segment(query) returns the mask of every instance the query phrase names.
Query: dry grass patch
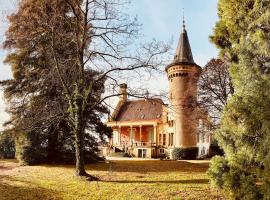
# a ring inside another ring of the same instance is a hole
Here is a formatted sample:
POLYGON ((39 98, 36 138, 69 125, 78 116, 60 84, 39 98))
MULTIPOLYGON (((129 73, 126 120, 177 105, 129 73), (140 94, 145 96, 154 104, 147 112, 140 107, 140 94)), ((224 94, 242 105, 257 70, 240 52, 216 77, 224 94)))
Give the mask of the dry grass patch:
MULTIPOLYGON (((8 200, 13 199, 38 199, 42 200, 51 199, 76 199, 80 200, 89 199, 146 199, 222 199, 221 194, 216 190, 210 188, 207 177, 205 173, 208 167, 208 163, 197 163, 169 161, 116 161, 108 163, 98 163, 87 166, 87 171, 93 175, 97 176, 102 180, 90 182, 86 180, 78 178, 74 176, 74 166, 60 165, 48 165, 28 167, 19 167, 13 170, 11 175, 0 177, 0 198, 8 200)), ((0 161, 0 166, 3 164, 0 161)))

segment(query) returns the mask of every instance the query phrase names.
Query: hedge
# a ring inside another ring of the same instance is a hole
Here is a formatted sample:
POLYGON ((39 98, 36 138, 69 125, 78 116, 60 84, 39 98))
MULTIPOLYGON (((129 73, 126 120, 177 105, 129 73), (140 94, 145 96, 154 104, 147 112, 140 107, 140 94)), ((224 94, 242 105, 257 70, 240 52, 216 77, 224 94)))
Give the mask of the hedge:
POLYGON ((174 160, 189 160, 196 159, 198 155, 198 147, 191 147, 189 148, 174 148, 172 152, 172 156, 174 160))

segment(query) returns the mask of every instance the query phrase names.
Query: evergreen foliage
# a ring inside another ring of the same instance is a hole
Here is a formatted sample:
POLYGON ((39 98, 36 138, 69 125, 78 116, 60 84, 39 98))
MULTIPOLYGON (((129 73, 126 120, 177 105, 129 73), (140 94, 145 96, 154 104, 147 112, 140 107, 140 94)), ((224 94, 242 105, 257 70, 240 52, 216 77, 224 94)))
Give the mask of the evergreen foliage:
POLYGON ((2 132, 4 133, 0 133, 0 158, 8 159, 12 159, 15 158, 15 144, 14 139, 11 132, 7 131, 2 132))
MULTIPOLYGON (((9 107, 8 111, 11 116, 10 121, 6 122, 6 125, 10 125, 16 134, 16 157, 24 164, 38 164, 42 162, 60 162, 75 163, 74 146, 75 139, 69 124, 68 112, 69 106, 65 98, 63 89, 52 64, 53 60, 51 53, 49 39, 52 36, 47 32, 42 35, 38 32, 45 29, 45 25, 42 21, 50 20, 52 15, 56 15, 56 11, 62 15, 70 11, 65 1, 40 1, 27 0, 20 2, 18 13, 9 16, 10 26, 6 34, 6 39, 4 43, 4 48, 15 50, 10 52, 4 61, 12 67, 13 79, 4 81, 0 83, 4 88, 5 99, 9 102, 9 107), (33 28, 39 25, 39 30, 33 28)), ((106 140, 104 139, 111 134, 111 130, 104 125, 101 120, 110 111, 103 105, 99 104, 93 109, 88 108, 85 112, 85 120, 87 131, 84 138, 85 145, 83 148, 86 153, 86 162, 90 162, 97 159, 98 151, 98 145, 106 140)), ((66 19, 58 20, 63 36, 58 38, 58 47, 61 52, 64 48, 68 49, 68 55, 61 54, 62 58, 69 60, 69 64, 62 68, 64 72, 64 80, 73 79, 78 75, 78 71, 70 67, 75 58, 75 50, 74 44, 70 43, 72 32, 71 28, 72 24, 72 18, 66 19)), ((92 85, 92 97, 87 100, 93 103, 99 101, 104 91, 104 80, 92 85)), ((97 71, 85 69, 85 82, 89 83, 96 77, 100 75, 97 71)), ((68 86, 73 87, 72 82, 68 86)))
POLYGON ((233 83, 235 89, 235 93, 229 101, 223 114, 221 126, 216 135, 219 144, 225 152, 225 156, 213 158, 208 173, 213 184, 225 190, 234 199, 269 199, 270 195, 270 114, 269 106, 270 98, 270 69, 269 65, 270 61, 270 0, 246 0, 242 1, 232 0, 219 0, 219 15, 220 19, 215 28, 214 36, 211 37, 212 41, 220 48, 222 55, 231 61, 230 73, 233 83))
POLYGON ((33 132, 26 132, 28 133, 23 133, 17 134, 16 141, 16 157, 20 162, 23 165, 36 165, 45 162, 46 158, 46 147, 41 145, 44 140, 41 134, 33 132))

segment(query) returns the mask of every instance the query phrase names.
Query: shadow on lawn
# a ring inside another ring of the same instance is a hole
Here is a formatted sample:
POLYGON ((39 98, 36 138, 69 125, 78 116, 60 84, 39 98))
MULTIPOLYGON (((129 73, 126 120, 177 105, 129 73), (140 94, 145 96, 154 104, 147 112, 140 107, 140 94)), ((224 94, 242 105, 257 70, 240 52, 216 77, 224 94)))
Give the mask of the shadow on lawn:
POLYGON ((169 181, 171 180, 157 181, 159 180, 155 181, 150 181, 144 180, 146 181, 142 180, 143 181, 137 180, 117 180, 113 181, 115 180, 107 181, 101 181, 101 182, 118 183, 147 183, 145 184, 149 183, 150 184, 155 183, 159 183, 163 184, 161 183, 176 184, 208 184, 209 182, 209 180, 205 179, 194 179, 192 180, 175 180, 169 181))
POLYGON ((0 163, 18 163, 18 160, 14 159, 1 159, 0 157, 0 163))
POLYGON ((0 164, 0 171, 3 170, 11 170, 12 168, 13 167, 5 166, 1 166, 0 164))
POLYGON ((43 188, 37 187, 33 185, 29 184, 29 182, 19 181, 9 176, 1 176, 0 174, 0 200, 18 200, 16 199, 25 200, 34 200, 38 199, 43 200, 60 200, 63 198, 60 198, 58 194, 57 195, 55 191, 43 188))
POLYGON ((184 172, 188 173, 192 172, 194 173, 199 172, 206 172, 209 167, 209 163, 192 163, 185 161, 110 161, 108 165, 108 163, 100 163, 92 165, 87 165, 87 170, 92 171, 90 170, 99 171, 124 172, 129 172, 142 173, 144 174, 150 172, 184 172))
MULTIPOLYGON (((86 169, 90 175, 92 171, 96 171, 101 172, 99 171, 108 172, 106 171, 115 172, 131 172, 145 174, 149 172, 169 172, 200 173, 205 173, 209 167, 209 163, 193 163, 186 161, 111 161, 107 163, 105 162, 100 162, 86 165, 86 169)), ((49 164, 40 165, 43 167, 56 168, 72 169, 76 170, 74 165, 65 165, 49 164)))

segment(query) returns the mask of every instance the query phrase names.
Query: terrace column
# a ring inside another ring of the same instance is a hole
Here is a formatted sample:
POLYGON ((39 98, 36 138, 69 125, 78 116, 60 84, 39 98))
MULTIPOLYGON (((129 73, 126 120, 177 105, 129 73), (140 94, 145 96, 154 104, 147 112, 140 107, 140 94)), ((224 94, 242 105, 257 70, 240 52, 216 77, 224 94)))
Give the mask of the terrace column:
POLYGON ((157 125, 154 125, 154 144, 155 142, 157 146, 157 125))
MULTIPOLYGON (((142 126, 140 124, 140 143, 143 143, 142 142, 142 126)), ((142 144, 140 144, 140 145, 141 145, 142 144)))
POLYGON ((132 146, 133 144, 132 140, 133 138, 133 126, 130 126, 130 142, 132 146))
POLYGON ((121 126, 119 126, 118 129, 119 141, 120 146, 121 144, 121 126))

